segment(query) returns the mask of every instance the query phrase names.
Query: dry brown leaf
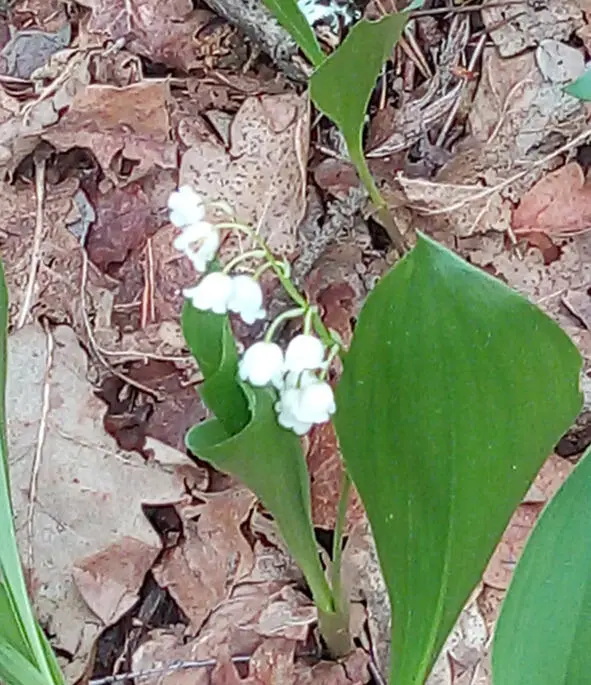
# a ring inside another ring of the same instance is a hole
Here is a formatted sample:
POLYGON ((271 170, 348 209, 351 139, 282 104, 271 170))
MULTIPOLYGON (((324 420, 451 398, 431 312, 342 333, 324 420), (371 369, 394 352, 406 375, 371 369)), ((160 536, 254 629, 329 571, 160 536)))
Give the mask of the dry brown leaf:
POLYGON ((305 212, 306 169, 309 140, 309 105, 306 95, 283 94, 247 98, 236 115, 231 126, 231 145, 229 150, 218 144, 206 141, 196 144, 186 151, 181 162, 180 183, 192 185, 198 192, 211 199, 223 199, 231 205, 240 219, 257 227, 275 253, 293 257, 296 249, 296 230, 305 212))
POLYGON ((160 552, 159 545, 149 545, 142 541, 129 537, 123 539, 98 552, 77 561, 72 570, 73 579, 79 592, 90 609, 100 618, 104 625, 112 625, 135 604, 139 597, 139 590, 147 573, 160 552))
POLYGON ((186 70, 194 69, 201 63, 203 57, 199 41, 196 36, 215 16, 207 10, 194 10, 190 0, 174 0, 164 3, 154 0, 82 0, 81 4, 89 8, 92 14, 85 28, 90 37, 113 41, 124 39, 129 49, 155 62, 186 70))
POLYGON ((75 147, 90 148, 105 173, 113 182, 130 182, 146 175, 154 166, 175 169, 177 162, 177 149, 170 137, 170 126, 167 106, 170 96, 168 81, 155 80, 138 83, 120 88, 108 85, 96 84, 89 85, 74 96, 67 112, 56 126, 44 133, 44 138, 59 150, 65 151, 75 147))
MULTIPOLYGON (((66 676, 74 682, 85 667, 95 638, 104 626, 103 621, 87 607, 75 585, 72 573, 78 563, 128 538, 134 538, 147 555, 160 548, 160 540, 142 512, 142 504, 161 504, 181 501, 185 492, 182 479, 161 467, 155 458, 149 465, 137 456, 119 454, 112 440, 105 434, 102 424, 102 403, 94 394, 86 379, 87 367, 86 358, 71 329, 59 327, 47 335, 37 326, 31 324, 9 337, 9 367, 7 391, 8 436, 10 449, 10 467, 18 536, 25 566, 31 574, 35 608, 42 624, 54 638, 54 645, 73 656, 65 668, 66 676)), ((119 613, 124 605, 113 606, 108 589, 121 580, 121 568, 103 566, 104 593, 111 604, 100 611, 106 616, 119 613)), ((137 592, 146 563, 145 557, 138 568, 129 567, 127 592, 137 592)))
POLYGON ((35 70, 45 64, 52 54, 68 46, 70 40, 71 29, 69 25, 65 25, 62 29, 55 33, 46 33, 42 31, 28 30, 16 32, 11 39, 2 49, 0 53, 0 73, 19 79, 29 79, 35 70))
POLYGON ((485 25, 501 56, 507 57, 519 54, 527 48, 537 46, 545 39, 568 39, 570 35, 583 25, 583 18, 579 0, 562 0, 558 2, 551 2, 539 7, 526 2, 511 5, 495 7, 483 10, 482 14, 485 25))
POLYGON ((247 489, 235 488, 231 490, 201 496, 204 500, 203 504, 178 510, 183 520, 184 535, 180 545, 166 552, 153 570, 154 576, 160 586, 167 589, 190 621, 192 631, 197 632, 212 610, 228 597, 235 585, 251 572, 254 562, 252 549, 240 529, 255 505, 256 497, 247 489))
POLYGON ((587 184, 583 170, 577 162, 571 162, 548 174, 534 185, 522 198, 520 203, 513 213, 512 225, 516 234, 540 231, 550 235, 559 236, 570 235, 587 230, 591 220, 591 185, 587 184))
POLYGON ((512 518, 483 575, 483 581, 488 585, 495 588, 504 590, 508 588, 512 574, 535 522, 543 506, 539 504, 523 504, 518 507, 512 518))
POLYGON ((556 493, 570 474, 574 468, 573 464, 569 461, 553 453, 545 462, 535 479, 523 500, 523 504, 534 503, 547 503, 556 493))

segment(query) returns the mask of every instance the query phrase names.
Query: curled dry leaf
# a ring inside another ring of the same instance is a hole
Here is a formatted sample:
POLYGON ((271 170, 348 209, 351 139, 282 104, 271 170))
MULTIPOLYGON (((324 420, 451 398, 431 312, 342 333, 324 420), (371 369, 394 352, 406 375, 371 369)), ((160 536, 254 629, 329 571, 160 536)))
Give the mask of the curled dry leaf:
POLYGON ((106 175, 115 182, 131 182, 147 174, 154 166, 162 168, 176 168, 176 145, 171 141, 168 110, 169 86, 166 81, 145 81, 121 88, 99 84, 90 85, 75 95, 67 112, 60 120, 59 125, 44 133, 44 138, 59 150, 65 151, 74 147, 85 147, 92 151, 106 175))
POLYGON ((180 183, 192 185, 198 192, 211 199, 224 199, 234 209, 239 219, 257 227, 275 253, 293 257, 296 249, 296 230, 305 212, 306 169, 309 140, 309 104, 306 96, 283 94, 247 98, 234 118, 230 130, 231 145, 228 151, 221 145, 206 141, 193 145, 183 154, 180 172, 180 183))
POLYGON ((137 592, 151 555, 160 550, 160 540, 143 514, 142 505, 180 502, 184 496, 183 480, 161 467, 156 458, 148 465, 140 457, 119 455, 113 442, 105 433, 102 424, 102 403, 93 393, 86 379, 87 367, 86 358, 71 329, 62 326, 46 334, 38 326, 30 325, 10 336, 7 396, 8 437, 11 460, 10 471, 19 543, 34 593, 34 605, 41 623, 54 638, 54 646, 73 656, 65 666, 66 677, 75 682, 85 668, 95 638, 105 625, 100 617, 85 604, 72 578, 72 571, 78 564, 92 573, 101 568, 101 583, 89 586, 89 577, 78 577, 95 607, 104 603, 103 617, 118 615, 137 592), (125 545, 131 538, 138 554, 129 568, 105 566, 95 555, 117 543, 125 545))

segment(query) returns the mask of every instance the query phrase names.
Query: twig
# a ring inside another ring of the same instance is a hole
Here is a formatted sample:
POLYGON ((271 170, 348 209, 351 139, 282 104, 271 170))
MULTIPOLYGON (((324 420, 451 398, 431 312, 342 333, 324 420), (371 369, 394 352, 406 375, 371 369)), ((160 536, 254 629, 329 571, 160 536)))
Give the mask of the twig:
POLYGON ((469 5, 458 7, 448 7, 419 10, 410 11, 410 19, 444 14, 455 14, 476 12, 488 9, 505 7, 515 5, 522 5, 527 4, 527 0, 506 0, 502 2, 493 2, 480 5, 469 5))
POLYGON ((97 359, 114 375, 122 380, 127 384, 149 395, 159 402, 163 400, 159 393, 152 389, 140 383, 120 372, 112 366, 102 354, 94 336, 88 317, 86 295, 86 287, 88 276, 88 257, 85 249, 81 247, 82 259, 81 292, 81 310, 83 322, 88 336, 89 342, 97 359))
MULTIPOLYGON (((505 188, 528 174, 533 169, 545 166, 548 162, 567 151, 579 145, 591 136, 591 128, 588 128, 573 139, 553 152, 536 161, 532 162, 528 168, 515 174, 494 186, 485 188, 476 192, 472 195, 446 207, 435 209, 427 209, 412 205, 408 206, 426 215, 436 215, 445 214, 461 208, 470 203, 487 197, 505 188)), ((413 183, 418 184, 422 183, 426 186, 436 186, 441 184, 413 179, 413 183)), ((402 177, 400 171, 397 176, 398 178, 402 177)))
MULTIPOLYGON (((208 659, 204 660, 182 661, 174 661, 166 666, 149 669, 141 671, 114 675, 96 679, 91 679, 88 685, 114 685, 131 679, 138 680, 144 679, 153 676, 166 675, 175 672, 197 668, 211 668, 216 666, 218 662, 216 659, 208 659)), ((249 663, 251 656, 235 656, 230 658, 231 663, 249 663)))
MULTIPOLYGON (((447 117, 440 131, 436 141, 436 146, 442 147, 457 113, 461 102, 463 93, 466 87, 467 81, 464 81, 455 101, 450 109, 447 117)), ((486 35, 483 35, 476 46, 467 68, 470 72, 474 70, 482 52, 486 39, 486 35)))
POLYGON ((45 176, 46 162, 44 158, 35 160, 35 188, 37 201, 36 208, 36 216, 32 249, 28 280, 16 327, 17 330, 21 329, 25 324, 32 302, 39 261, 39 256, 43 234, 43 211, 45 191, 45 176))
POLYGON ((42 406, 34 456, 31 468, 31 474, 29 486, 29 499, 26 518, 27 542, 27 556, 28 572, 34 574, 34 562, 33 545, 34 527, 33 523, 35 506, 37 499, 38 477, 41 464, 47 426, 47 418, 49 413, 50 399, 50 375, 53 364, 54 338, 45 321, 44 326, 46 337, 46 355, 42 399, 42 406))

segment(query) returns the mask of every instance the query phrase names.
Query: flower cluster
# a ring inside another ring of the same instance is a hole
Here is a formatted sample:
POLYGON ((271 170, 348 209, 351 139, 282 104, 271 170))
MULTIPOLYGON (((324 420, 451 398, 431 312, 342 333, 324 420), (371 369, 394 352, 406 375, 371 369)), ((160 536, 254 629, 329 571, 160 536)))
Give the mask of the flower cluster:
MULTIPOLYGON (((325 344, 317 337, 310 334, 311 320, 316 312, 297 291, 289 279, 285 266, 275 259, 261 239, 247 227, 237 223, 213 224, 206 220, 207 207, 203 199, 191 187, 183 186, 171 194, 168 204, 171 223, 181 230, 173 245, 188 257, 197 271, 204 272, 216 256, 221 242, 219 231, 223 228, 240 231, 256 239, 262 247, 233 259, 223 270, 208 273, 193 287, 185 289, 183 293, 197 309, 222 314, 232 312, 238 314, 248 325, 265 318, 266 312, 263 306, 263 293, 257 277, 267 268, 272 268, 296 304, 296 308, 282 314, 268 328, 264 340, 256 342, 245 351, 239 365, 239 378, 257 388, 271 384, 278 390, 279 398, 275 405, 278 422, 281 426, 300 435, 307 433, 313 425, 327 422, 336 409, 333 392, 325 377, 335 349, 328 356, 325 344), (284 351, 271 339, 281 319, 304 316, 304 332, 291 340, 284 351), (266 262, 251 276, 243 273, 231 274, 230 271, 242 261, 253 256, 266 258, 266 262)), ((326 338, 331 339, 326 330, 326 338)))
POLYGON ((277 343, 261 341, 255 343, 245 351, 239 366, 239 377, 257 387, 273 384, 279 392, 279 400, 275 406, 279 424, 299 435, 307 433, 313 424, 319 424, 328 421, 336 409, 333 392, 329 384, 313 371, 326 371, 328 363, 325 359, 325 348, 321 341, 313 335, 301 334, 291 340, 284 353, 277 343))

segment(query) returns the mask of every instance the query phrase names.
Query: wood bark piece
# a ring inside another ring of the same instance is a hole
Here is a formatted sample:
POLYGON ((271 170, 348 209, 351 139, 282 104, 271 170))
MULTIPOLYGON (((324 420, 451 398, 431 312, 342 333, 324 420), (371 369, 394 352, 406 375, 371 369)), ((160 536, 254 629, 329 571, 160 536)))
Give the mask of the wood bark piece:
POLYGON ((301 82, 306 81, 310 70, 305 62, 298 54, 298 47, 289 34, 279 23, 265 6, 262 0, 205 0, 207 5, 215 12, 226 19, 248 37, 254 44, 271 57, 273 61, 288 77, 301 82))

